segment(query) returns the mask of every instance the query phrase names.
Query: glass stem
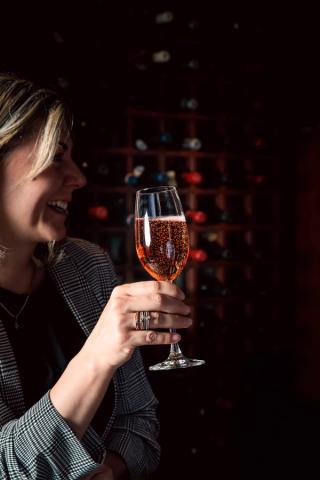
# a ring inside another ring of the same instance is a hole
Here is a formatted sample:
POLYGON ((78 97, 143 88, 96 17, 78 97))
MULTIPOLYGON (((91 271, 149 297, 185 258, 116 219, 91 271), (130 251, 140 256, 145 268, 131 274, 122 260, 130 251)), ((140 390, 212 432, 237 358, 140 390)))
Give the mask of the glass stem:
MULTIPOLYGON (((170 347, 170 355, 178 356, 176 355, 178 355, 182 357, 183 355, 178 342, 177 343, 171 344, 170 347)), ((171 334, 172 333, 176 333, 176 329, 170 329, 171 334)))
MULTIPOLYGON (((172 357, 176 357, 174 358, 180 357, 178 358, 183 358, 183 355, 178 342, 177 343, 171 344, 170 347, 170 351, 169 358, 172 357)), ((170 333, 176 333, 176 329, 175 328, 171 328, 173 329, 170 329, 170 333)), ((173 280, 170 280, 170 283, 173 283, 173 280)))

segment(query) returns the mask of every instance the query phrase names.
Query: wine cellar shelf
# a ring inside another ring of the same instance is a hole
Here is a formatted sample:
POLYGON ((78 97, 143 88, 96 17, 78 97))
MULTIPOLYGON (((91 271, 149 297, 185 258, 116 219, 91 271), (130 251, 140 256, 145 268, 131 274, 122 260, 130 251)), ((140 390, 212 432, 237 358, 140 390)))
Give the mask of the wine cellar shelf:
POLYGON ((224 318, 237 312, 238 318, 241 314, 250 319, 259 315, 267 308, 270 319, 277 315, 276 303, 278 283, 279 203, 278 158, 268 151, 263 136, 233 144, 228 138, 228 132, 220 130, 227 137, 219 142, 209 143, 209 137, 216 139, 218 117, 204 116, 191 113, 172 113, 149 111, 140 111, 129 107, 127 114, 125 145, 97 148, 87 171, 91 183, 87 190, 88 218, 86 236, 108 250, 114 261, 121 280, 127 282, 150 278, 143 270, 137 259, 134 242, 134 203, 136 190, 147 186, 176 185, 182 200, 188 223, 190 238, 190 257, 186 267, 177 282, 185 291, 188 300, 193 307, 194 326, 185 333, 184 340, 193 354, 202 344, 202 328, 205 336, 212 314, 224 318), (200 137, 205 130, 207 137, 200 137))

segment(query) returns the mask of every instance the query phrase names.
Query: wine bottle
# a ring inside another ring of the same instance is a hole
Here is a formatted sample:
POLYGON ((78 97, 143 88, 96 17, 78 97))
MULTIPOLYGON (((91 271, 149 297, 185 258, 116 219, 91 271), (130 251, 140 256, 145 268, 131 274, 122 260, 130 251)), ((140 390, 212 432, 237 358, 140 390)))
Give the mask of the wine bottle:
POLYGON ((141 138, 137 138, 134 142, 135 148, 140 151, 147 151, 149 148, 148 144, 141 138))
POLYGON ((162 11, 164 12, 157 13, 155 17, 155 23, 159 25, 167 24, 172 22, 174 19, 174 15, 172 11, 162 11))
POLYGON ((135 71, 144 72, 154 69, 162 68, 166 65, 170 63, 171 58, 171 54, 169 50, 163 48, 163 49, 152 51, 145 49, 133 50, 129 52, 129 59, 130 65, 135 71))
POLYGON ((129 66, 135 70, 140 72, 144 72, 148 70, 149 66, 148 51, 145 49, 132 49, 128 52, 129 62, 129 66))
POLYGON ((141 177, 142 173, 143 174, 145 170, 145 166, 143 165, 136 165, 133 169, 132 174, 137 177, 141 177))
POLYGON ((121 157, 116 155, 104 160, 100 159, 97 159, 96 162, 89 163, 86 172, 86 176, 92 185, 93 184, 107 186, 111 186, 121 183, 125 174, 125 160, 121 157))
POLYGON ((101 221, 107 221, 108 225, 120 225, 124 226, 126 223, 126 201, 124 195, 111 194, 99 194, 94 203, 88 207, 88 213, 89 217, 97 219, 101 221), (100 216, 102 218, 97 218, 100 216))
POLYGON ((88 215, 91 219, 102 221, 107 219, 109 215, 109 212, 106 206, 97 204, 99 205, 93 205, 89 207, 88 207, 87 211, 88 215))
POLYGON ((135 217, 134 218, 134 213, 129 213, 126 217, 126 225, 129 226, 134 225, 135 217))
POLYGON ((136 165, 138 166, 134 167, 133 171, 128 173, 125 177, 124 180, 125 183, 131 186, 135 186, 139 184, 140 178, 144 172, 145 171, 145 167, 142 165, 136 165))
POLYGON ((183 70, 196 71, 200 69, 200 61, 198 58, 194 57, 191 57, 182 62, 182 66, 183 70))
POLYGON ((100 176, 106 177, 107 176, 110 174, 110 170, 109 166, 105 163, 98 163, 96 166, 96 173, 100 176))
POLYGON ((195 137, 187 137, 183 139, 182 148, 186 150, 198 151, 199 150, 202 148, 202 143, 200 139, 195 137))
POLYGON ((189 252, 189 259, 200 263, 205 262, 208 258, 207 252, 205 250, 201 249, 190 249, 189 252))
POLYGON ((218 238, 218 234, 215 232, 207 232, 205 233, 200 233, 198 239, 198 243, 199 247, 204 249, 207 252, 209 260, 228 260, 228 261, 233 259, 233 255, 232 251, 219 243, 218 238))
POLYGON ((160 50, 152 53, 152 59, 153 63, 158 64, 164 64, 170 61, 171 57, 171 55, 169 51, 167 50, 160 50))
POLYGON ((202 183, 203 179, 202 175, 199 172, 195 171, 191 171, 187 172, 183 172, 181 175, 181 177, 184 183, 188 185, 198 185, 202 183))
POLYGON ((152 171, 152 176, 153 182, 157 185, 167 185, 168 178, 166 172, 162 171, 154 171, 153 173, 152 171))
POLYGON ((173 170, 168 170, 167 172, 166 170, 167 181, 167 185, 172 186, 173 186, 177 187, 176 172, 173 170))
POLYGON ((225 223, 227 224, 236 223, 236 221, 235 217, 232 212, 221 208, 215 205, 210 210, 210 217, 213 223, 225 223))
POLYGON ((211 182, 211 186, 217 187, 236 188, 244 188, 246 185, 245 173, 243 165, 237 157, 235 161, 233 159, 229 158, 223 166, 219 166, 211 165, 210 162, 202 162, 202 168, 201 172, 207 180, 211 182))
POLYGON ((223 187, 230 188, 236 186, 236 180, 232 174, 227 171, 214 168, 209 162, 207 163, 202 162, 202 164, 199 171, 203 177, 204 181, 203 182, 203 186, 207 188, 216 188, 223 187))
POLYGON ((189 210, 185 210, 185 214, 188 219, 197 224, 202 224, 206 222, 207 220, 207 214, 203 211, 197 210, 193 210, 187 209, 189 210))
POLYGON ((230 289, 216 277, 214 269, 210 267, 200 268, 198 280, 198 287, 199 295, 203 297, 226 297, 231 295, 230 289))
POLYGON ((249 185, 258 186, 264 186, 268 184, 269 182, 269 180, 267 176, 263 174, 256 174, 252 173, 246 175, 246 178, 249 185))
POLYGON ((131 173, 133 172, 129 173, 125 176, 124 181, 127 185, 134 186, 136 186, 138 184, 139 178, 136 176, 131 173))
POLYGON ((180 102, 180 107, 185 110, 194 111, 198 109, 199 105, 199 103, 197 99, 195 98, 182 98, 182 100, 180 102))
POLYGON ((266 150, 267 143, 265 138, 261 135, 256 135, 258 136, 254 136, 251 140, 251 144, 254 149, 258 151, 262 152, 265 150, 266 150))
POLYGON ((172 144, 173 142, 173 137, 171 133, 169 132, 163 132, 159 134, 158 139, 158 145, 163 147, 167 147, 167 146, 172 144))

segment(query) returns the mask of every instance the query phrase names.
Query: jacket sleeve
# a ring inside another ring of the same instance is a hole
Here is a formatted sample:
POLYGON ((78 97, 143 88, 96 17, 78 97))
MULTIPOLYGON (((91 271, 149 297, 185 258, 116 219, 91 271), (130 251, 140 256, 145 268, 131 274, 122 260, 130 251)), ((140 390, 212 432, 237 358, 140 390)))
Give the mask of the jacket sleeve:
MULTIPOLYGON (((131 359, 117 370, 114 378, 115 398, 116 403, 114 413, 110 422, 111 427, 107 429, 103 439, 106 450, 113 451, 119 454, 126 463, 132 479, 147 475, 155 470, 158 466, 160 454, 160 447, 158 442, 159 426, 156 414, 156 410, 158 403, 154 395, 147 377, 139 349, 136 349, 131 359)), ((76 239, 70 246, 76 255, 79 268, 83 269, 80 260, 85 267, 85 271, 89 284, 95 286, 95 291, 101 302, 101 309, 105 306, 115 286, 119 285, 119 279, 115 273, 113 264, 107 252, 99 246, 83 240, 76 239), (90 262, 85 262, 85 253, 90 255, 90 262)))
POLYGON ((115 388, 119 390, 118 401, 115 407, 115 418, 112 427, 105 440, 106 449, 120 454, 125 461, 132 478, 140 478, 153 472, 158 467, 160 456, 160 447, 157 440, 159 432, 159 423, 156 414, 156 410, 158 403, 148 382, 139 350, 137 348, 132 358, 117 371, 115 381, 115 388))
MULTIPOLYGON (((132 358, 124 365, 117 370, 114 381, 116 397, 115 416, 112 427, 104 439, 106 449, 118 453, 125 461, 132 479, 147 475, 156 470, 158 466, 160 457, 160 447, 157 440, 159 435, 159 424, 156 413, 158 402, 154 395, 147 377, 140 351, 137 347, 132 358)), ((104 299, 108 299, 114 287, 119 285, 119 279, 115 273, 113 264, 107 252, 98 247, 101 261, 96 273, 99 279, 99 283, 104 299)))
POLYGON ((103 444, 98 442, 98 438, 92 429, 88 429, 81 442, 75 435, 53 405, 48 392, 18 419, 13 419, 13 413, 0 398, 0 417, 1 421, 0 432, 0 478, 6 480, 78 480, 83 476, 92 472, 98 467, 104 453, 103 444))

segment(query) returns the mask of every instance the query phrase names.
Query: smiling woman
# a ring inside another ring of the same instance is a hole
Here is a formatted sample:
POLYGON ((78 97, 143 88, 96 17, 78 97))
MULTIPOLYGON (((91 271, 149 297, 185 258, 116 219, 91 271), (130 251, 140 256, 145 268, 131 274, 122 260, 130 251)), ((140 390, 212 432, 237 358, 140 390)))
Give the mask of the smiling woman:
POLYGON ((1 224, 0 245, 6 246, 9 241, 12 249, 12 241, 20 241, 20 236, 14 238, 14 231, 23 229, 23 245, 16 245, 20 248, 34 248, 34 242, 48 242, 48 258, 53 259, 54 243, 65 235, 65 227, 56 221, 53 225, 44 209, 48 201, 71 199, 72 190, 85 185, 85 179, 72 161, 70 133, 72 125, 72 116, 69 110, 53 91, 42 89, 25 80, 2 74, 0 78, 0 153, 1 191, 0 216, 1 224), (29 220, 29 229, 24 228, 29 220), (4 217, 11 221, 4 222, 4 217), (58 227, 59 233, 55 232, 58 227))
POLYGON ((67 237, 66 220, 73 192, 85 185, 86 180, 72 158, 71 117, 69 110, 55 92, 40 87, 29 81, 12 75, 0 74, 0 371, 0 477, 10 479, 89 479, 100 478, 116 480, 144 476, 156 469, 159 460, 157 403, 145 374, 138 347, 149 344, 169 344, 179 340, 179 335, 151 330, 157 326, 168 328, 185 328, 191 326, 190 309, 184 302, 185 296, 178 287, 166 282, 141 282, 119 286, 109 255, 98 246, 83 240, 67 237), (152 312, 149 331, 136 330, 136 314, 141 311, 152 312))

